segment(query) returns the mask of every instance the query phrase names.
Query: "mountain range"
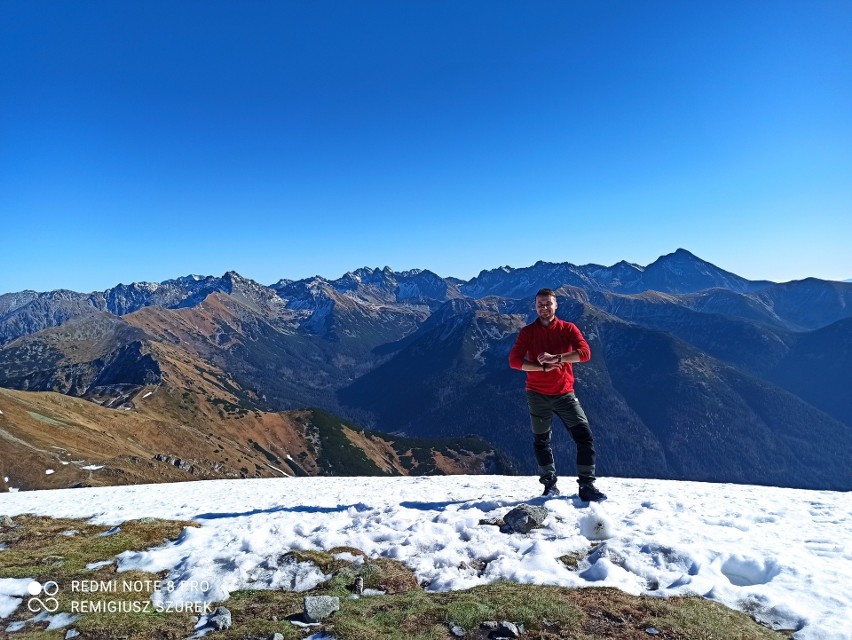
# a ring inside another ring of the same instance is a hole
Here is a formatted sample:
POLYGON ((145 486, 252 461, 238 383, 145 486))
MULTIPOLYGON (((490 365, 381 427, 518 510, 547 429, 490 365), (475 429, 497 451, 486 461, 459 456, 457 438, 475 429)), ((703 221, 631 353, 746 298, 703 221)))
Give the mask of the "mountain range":
MULTIPOLYGON (((267 287, 231 271, 220 277, 188 276, 160 283, 135 283, 93 293, 27 291, 0 295, 0 387, 28 392, 15 401, 49 392, 78 397, 106 412, 93 420, 106 425, 110 414, 144 415, 151 398, 171 398, 155 415, 166 443, 175 424, 194 423, 197 430, 216 438, 225 422, 258 415, 271 420, 306 411, 342 417, 330 422, 389 440, 455 438, 454 455, 438 454, 443 445, 420 444, 433 460, 420 471, 436 468, 434 460, 464 456, 460 437, 477 436, 478 462, 460 467, 534 473, 523 374, 508 368, 507 355, 520 328, 535 319, 533 295, 544 286, 557 290, 560 317, 578 325, 591 344, 592 361, 575 366, 578 393, 597 437, 599 474, 747 483, 848 490, 852 485, 848 456, 852 442, 852 400, 847 390, 852 341, 852 284, 810 279, 779 284, 744 279, 680 249, 645 267, 624 262, 610 266, 539 262, 529 267, 488 269, 469 281, 441 277, 427 270, 358 269, 338 279, 281 280, 267 287)), ((260 457, 252 464, 276 466, 252 442, 281 460, 286 447, 246 435, 261 428, 253 424, 235 443, 260 457)), ((558 468, 566 475, 572 475, 573 443, 559 427, 553 439, 558 468)), ((183 459, 173 442, 170 451, 153 437, 145 453, 183 459)), ((0 414, 0 435, 29 443, 37 429, 13 435, 0 414)), ((203 451, 190 456, 206 469, 203 451)), ((344 472, 319 465, 313 473, 344 472)), ((63 448, 61 428, 50 435, 63 448)))

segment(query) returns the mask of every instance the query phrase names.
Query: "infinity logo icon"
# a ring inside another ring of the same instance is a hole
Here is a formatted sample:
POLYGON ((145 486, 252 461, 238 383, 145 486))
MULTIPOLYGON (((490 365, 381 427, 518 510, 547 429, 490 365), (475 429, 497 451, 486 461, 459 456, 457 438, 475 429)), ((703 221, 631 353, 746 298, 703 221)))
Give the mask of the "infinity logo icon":
POLYGON ((55 612, 59 607, 59 602, 54 596, 58 593, 59 589, 58 583, 54 581, 48 581, 43 585, 37 581, 32 581, 28 587, 28 593, 33 597, 28 600, 27 608, 34 613, 38 612, 42 610, 51 613, 55 612), (42 593, 47 597, 43 600, 39 597, 42 593))

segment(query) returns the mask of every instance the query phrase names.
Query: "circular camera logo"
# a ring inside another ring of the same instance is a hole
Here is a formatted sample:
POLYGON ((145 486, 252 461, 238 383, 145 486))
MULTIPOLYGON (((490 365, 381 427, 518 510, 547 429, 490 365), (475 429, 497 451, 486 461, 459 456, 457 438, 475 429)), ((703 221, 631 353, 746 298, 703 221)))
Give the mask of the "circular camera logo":
POLYGON ((59 586, 57 582, 53 581, 48 581, 43 585, 37 581, 33 581, 28 586, 28 592, 32 597, 28 601, 27 607, 30 611, 35 613, 43 610, 50 613, 55 612, 59 606, 58 600, 54 596, 59 592, 59 586), (47 597, 43 599, 39 596, 43 595, 47 597))

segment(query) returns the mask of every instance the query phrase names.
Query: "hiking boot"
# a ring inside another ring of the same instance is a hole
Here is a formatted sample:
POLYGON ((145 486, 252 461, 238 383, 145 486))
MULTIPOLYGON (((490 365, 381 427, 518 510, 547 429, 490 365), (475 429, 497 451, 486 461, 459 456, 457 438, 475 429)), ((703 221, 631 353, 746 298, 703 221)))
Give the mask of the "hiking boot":
POLYGON ((543 496, 555 496, 561 494, 556 486, 557 481, 557 477, 553 472, 543 475, 539 480, 544 486, 543 496))
POLYGON ((579 499, 585 502, 599 502, 607 499, 607 496, 596 488, 593 482, 584 482, 579 484, 579 499))

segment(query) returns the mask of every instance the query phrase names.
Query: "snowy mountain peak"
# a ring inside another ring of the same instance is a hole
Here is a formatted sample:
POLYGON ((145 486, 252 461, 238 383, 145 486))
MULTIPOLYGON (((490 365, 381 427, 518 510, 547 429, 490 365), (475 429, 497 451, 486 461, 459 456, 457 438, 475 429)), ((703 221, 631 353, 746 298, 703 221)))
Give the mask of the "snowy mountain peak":
POLYGON ((644 271, 645 267, 637 264, 628 262, 624 260, 622 260, 612 266, 612 269, 617 270, 634 270, 640 272, 644 271))

